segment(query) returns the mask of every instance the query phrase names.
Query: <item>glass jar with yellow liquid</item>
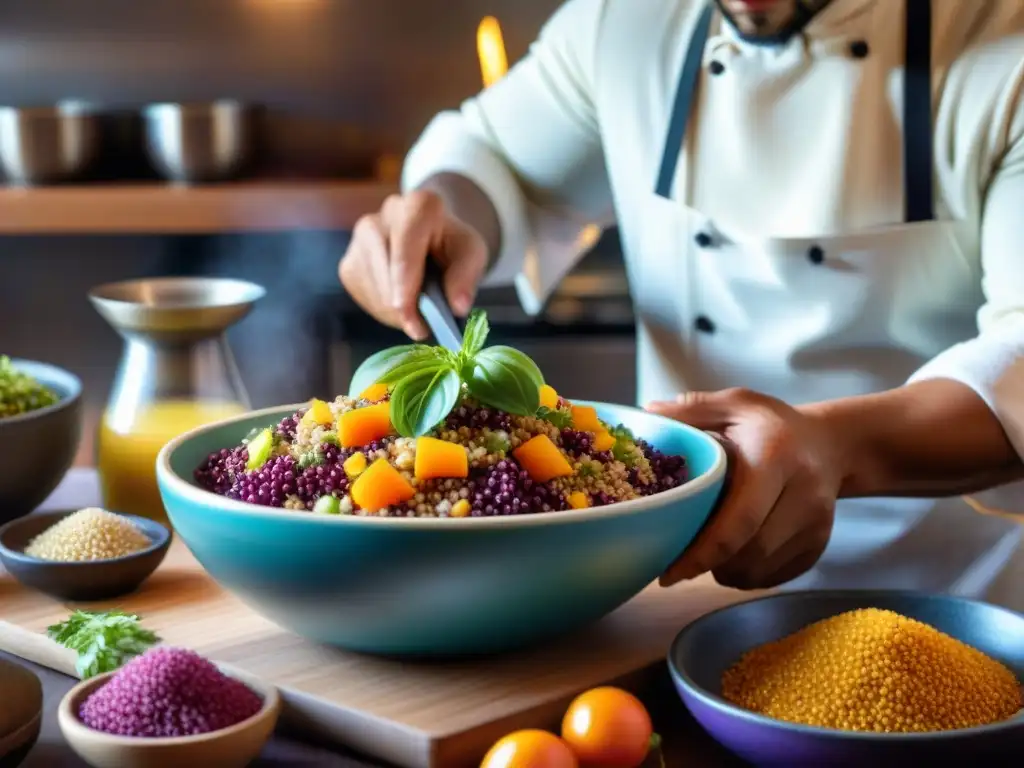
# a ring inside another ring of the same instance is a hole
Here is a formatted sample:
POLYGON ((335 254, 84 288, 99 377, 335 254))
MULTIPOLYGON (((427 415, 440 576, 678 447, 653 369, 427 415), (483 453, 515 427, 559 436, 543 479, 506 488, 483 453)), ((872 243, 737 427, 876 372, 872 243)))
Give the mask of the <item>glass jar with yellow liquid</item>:
POLYGON ((156 455, 168 441, 188 430, 250 410, 250 403, 225 335, 228 328, 246 316, 265 289, 250 282, 218 278, 159 278, 107 284, 93 289, 88 296, 96 309, 124 339, 124 348, 107 405, 100 423, 97 440, 97 466, 105 508, 138 515, 168 523, 155 478, 156 455))

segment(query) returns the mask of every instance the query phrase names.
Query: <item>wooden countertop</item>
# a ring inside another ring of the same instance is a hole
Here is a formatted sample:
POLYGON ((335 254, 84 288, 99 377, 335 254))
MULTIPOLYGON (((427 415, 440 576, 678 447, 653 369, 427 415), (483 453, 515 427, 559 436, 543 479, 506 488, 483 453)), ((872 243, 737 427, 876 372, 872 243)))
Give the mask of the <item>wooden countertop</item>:
POLYGON ((203 234, 241 232, 270 232, 300 229, 321 230, 350 230, 361 215, 376 210, 387 196, 398 189, 394 183, 372 180, 267 180, 191 186, 151 182, 129 183, 101 183, 23 188, 14 187, 0 188, 0 235, 161 234, 203 234))

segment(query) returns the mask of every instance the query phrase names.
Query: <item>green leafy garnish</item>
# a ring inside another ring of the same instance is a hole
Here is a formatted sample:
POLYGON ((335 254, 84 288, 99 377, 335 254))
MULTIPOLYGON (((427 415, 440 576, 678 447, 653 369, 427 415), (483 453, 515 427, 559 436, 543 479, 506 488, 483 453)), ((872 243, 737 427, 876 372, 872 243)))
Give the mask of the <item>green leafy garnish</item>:
POLYGON ((139 615, 117 610, 98 612, 76 610, 66 621, 47 627, 47 636, 61 645, 77 652, 76 671, 83 680, 101 674, 117 670, 126 662, 160 642, 160 638, 154 633, 142 627, 139 615))
POLYGON ((332 431, 323 433, 320 437, 319 442, 320 445, 332 445, 336 447, 341 447, 337 433, 332 431))
POLYGON ((544 383, 543 376, 533 360, 518 350, 505 346, 488 347, 475 355, 464 378, 468 390, 475 398, 488 405, 511 414, 526 416, 535 415, 540 405, 540 388, 544 383))
POLYGON ((391 395, 390 406, 391 421, 399 433, 405 436, 420 436, 430 431, 448 415, 458 402, 461 388, 461 382, 457 371, 450 367, 434 367, 406 376, 397 383, 391 395))
POLYGON ((537 413, 537 417, 546 421, 561 429, 565 429, 571 427, 572 423, 572 416, 571 412, 565 409, 551 409, 541 406, 537 413))
POLYGON ((392 387, 389 409, 391 422, 402 437, 419 437, 436 428, 459 402, 464 388, 482 404, 514 415, 531 416, 538 412, 543 376, 534 361, 518 350, 505 346, 484 347, 490 328, 485 313, 475 309, 468 319, 461 349, 456 353, 441 347, 419 344, 405 345, 384 350, 366 359, 355 372, 350 387, 350 396, 355 397, 373 384, 386 384, 392 387))
POLYGON ((462 353, 469 359, 474 356, 482 350, 489 332, 489 323, 484 312, 475 310, 469 317, 464 334, 462 353))

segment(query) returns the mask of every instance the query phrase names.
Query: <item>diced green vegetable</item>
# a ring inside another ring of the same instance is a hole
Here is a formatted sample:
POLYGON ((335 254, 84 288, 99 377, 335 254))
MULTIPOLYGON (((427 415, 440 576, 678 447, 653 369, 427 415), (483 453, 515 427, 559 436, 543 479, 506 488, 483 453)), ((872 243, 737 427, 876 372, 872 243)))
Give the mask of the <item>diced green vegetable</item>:
POLYGON ((335 515, 340 514, 340 501, 335 495, 324 495, 319 498, 315 504, 313 509, 313 513, 335 515))
POLYGON ((508 438, 497 432, 491 432, 487 434, 484 443, 484 448, 489 453, 506 453, 511 450, 511 444, 508 438))
POLYGON ((253 438, 247 445, 248 457, 246 467, 247 471, 253 471, 258 469, 264 465, 271 457, 274 447, 274 435, 272 429, 266 428, 253 438))

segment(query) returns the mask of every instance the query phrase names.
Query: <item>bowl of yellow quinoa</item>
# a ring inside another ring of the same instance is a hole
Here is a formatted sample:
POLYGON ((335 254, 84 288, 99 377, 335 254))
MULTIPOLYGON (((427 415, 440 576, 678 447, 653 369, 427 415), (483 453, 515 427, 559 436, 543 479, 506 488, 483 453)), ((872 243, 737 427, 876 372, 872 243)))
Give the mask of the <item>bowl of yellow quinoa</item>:
POLYGON ((1002 765, 1024 747, 1024 616, 986 603, 953 596, 881 591, 784 592, 721 609, 694 621, 677 636, 667 659, 674 684, 691 713, 713 737, 744 760, 760 766, 848 766, 911 765, 915 760, 957 765, 1002 765))
POLYGON ((31 512, 51 494, 71 467, 79 445, 82 425, 81 381, 70 372, 47 363, 13 358, 0 354, 0 524, 31 512))
POLYGON ((554 390, 529 358, 512 348, 483 346, 482 333, 471 317, 462 353, 417 344, 382 351, 359 366, 347 394, 247 414, 188 432, 167 444, 157 459, 157 479, 172 525, 213 578, 273 621, 309 639, 359 651, 389 655, 446 656, 497 652, 527 645, 600 619, 645 588, 682 553, 709 517, 724 481, 727 460, 720 444, 705 432, 636 408, 571 399, 554 390))
POLYGON ((98 508, 39 512, 11 521, 0 528, 0 562, 9 573, 22 584, 62 600, 93 601, 112 599, 135 591, 162 563, 171 544, 172 533, 158 522, 137 516, 117 513, 98 508))

